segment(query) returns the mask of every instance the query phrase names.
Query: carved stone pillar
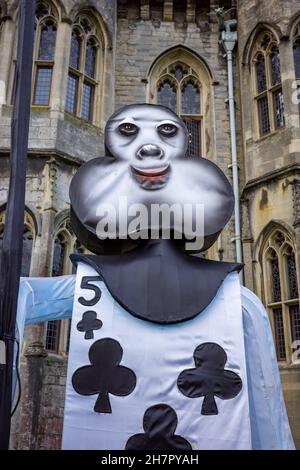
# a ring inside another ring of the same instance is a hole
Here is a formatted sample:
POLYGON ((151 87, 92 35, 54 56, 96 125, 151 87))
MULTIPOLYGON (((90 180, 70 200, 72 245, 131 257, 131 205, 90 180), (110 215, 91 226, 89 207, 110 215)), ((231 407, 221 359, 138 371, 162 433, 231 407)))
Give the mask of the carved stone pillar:
POLYGON ((194 0, 187 0, 187 4, 186 19, 187 23, 191 23, 195 22, 196 10, 196 1, 194 0))
POLYGON ((56 41, 57 46, 55 49, 55 55, 53 73, 51 95, 51 109, 56 110, 63 111, 65 107, 65 103, 67 88, 68 71, 69 63, 68 59, 70 54, 71 43, 72 25, 71 21, 65 19, 64 21, 58 23, 56 41))
POLYGON ((12 20, 12 18, 7 16, 7 17, 2 18, 1 33, 1 41, 2 45, 0 67, 0 105, 6 104, 6 98, 10 75, 13 51, 15 32, 15 26, 12 20), (2 46, 5 45, 5 47, 2 46))
POLYGON ((294 218, 293 225, 295 227, 300 227, 300 180, 296 179, 295 179, 292 184, 293 205, 293 214, 294 218))
POLYGON ((249 199, 244 199, 241 204, 242 216, 242 242, 244 267, 244 285, 251 290, 253 290, 253 257, 252 248, 253 240, 250 222, 249 199))
POLYGON ((141 0, 140 9, 140 15, 142 20, 149 20, 150 18, 150 9, 149 0, 141 0))
POLYGON ((173 21, 173 0, 164 0, 163 13, 163 21, 173 21))
MULTIPOLYGON (((21 357, 20 366, 22 389, 21 403, 13 420, 12 427, 11 446, 16 449, 38 449, 38 439, 40 408, 43 389, 44 359, 47 355, 44 344, 45 332, 45 323, 40 323, 32 326, 25 328, 23 347, 24 353, 21 357)), ((43 177, 44 197, 41 209, 42 220, 41 233, 37 234, 33 255, 39 258, 35 266, 34 272, 31 272, 31 276, 42 277, 51 275, 54 219, 56 212, 56 197, 57 163, 53 157, 46 164, 44 168, 43 177)))

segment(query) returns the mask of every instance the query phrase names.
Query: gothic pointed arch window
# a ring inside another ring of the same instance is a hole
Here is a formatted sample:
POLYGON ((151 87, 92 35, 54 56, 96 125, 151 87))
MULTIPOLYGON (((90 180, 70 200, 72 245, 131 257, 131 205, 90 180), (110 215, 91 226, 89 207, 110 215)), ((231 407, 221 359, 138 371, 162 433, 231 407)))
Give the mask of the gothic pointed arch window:
MULTIPOLYGON (((36 1, 35 20, 34 39, 33 62, 32 95, 31 102, 33 106, 50 106, 52 79, 54 65, 56 42, 57 26, 59 18, 59 12, 50 0, 40 0, 36 1)), ((11 97, 11 104, 14 104, 14 100, 16 76, 16 69, 17 41, 16 39, 14 49, 13 71, 12 75, 13 79, 11 82, 9 93, 11 97)))
POLYGON ((263 258, 264 286, 266 301, 269 312, 274 335, 278 361, 290 362, 293 351, 293 342, 300 340, 300 322, 298 285, 299 281, 297 274, 296 259, 292 241, 289 235, 285 231, 278 229, 274 229, 264 245, 263 258))
POLYGON ((100 54, 102 39, 95 20, 92 16, 83 13, 78 15, 73 25, 71 41, 67 90, 65 110, 70 113, 81 118, 86 121, 95 122, 95 113, 97 89, 99 84, 100 62, 100 54))
POLYGON ((169 65, 162 71, 160 76, 157 81, 156 90, 156 102, 171 109, 179 115, 185 123, 189 133, 190 137, 187 156, 203 156, 202 140, 203 138, 203 118, 201 98, 201 83, 197 74, 190 66, 182 62, 174 62, 169 65))
POLYGON ((52 79, 56 41, 58 14, 53 4, 47 1, 38 1, 36 7, 35 30, 34 63, 33 95, 32 102, 33 105, 42 106, 48 106, 50 103, 50 99, 52 79))
MULTIPOLYGON (((69 257, 71 253, 82 253, 86 251, 75 236, 72 229, 68 217, 59 225, 53 243, 52 269, 51 274, 53 276, 61 276, 67 274, 75 273, 69 257)), ((70 324, 70 320, 48 321, 47 325, 45 341, 45 346, 48 351, 58 354, 67 354, 69 346, 70 324)))
POLYGON ((293 38, 293 52, 294 62, 295 74, 297 89, 297 99, 299 107, 299 111, 300 109, 300 23, 298 23, 294 31, 293 38))
POLYGON ((284 104, 281 80, 281 73, 279 47, 274 35, 268 31, 260 34, 257 39, 253 52, 252 67, 254 82, 254 94, 259 136, 262 137, 276 130, 285 126, 284 104))
MULTIPOLYGON (((24 225, 23 240, 22 254, 21 269, 21 277, 28 277, 30 274, 32 258, 32 254, 34 241, 34 233, 35 235, 34 225, 32 220, 28 213, 25 213, 24 225)), ((5 219, 5 213, 3 210, 0 214, 0 254, 2 249, 4 231, 5 219)))
MULTIPOLYGON (((52 268, 51 275, 54 276, 61 276, 70 272, 69 257, 70 248, 72 243, 72 236, 68 228, 68 220, 66 220, 61 226, 54 239, 53 248, 52 268)), ((65 321, 48 321, 47 325, 45 345, 47 350, 58 354, 62 349, 61 341, 62 333, 62 328, 64 325, 65 321)))

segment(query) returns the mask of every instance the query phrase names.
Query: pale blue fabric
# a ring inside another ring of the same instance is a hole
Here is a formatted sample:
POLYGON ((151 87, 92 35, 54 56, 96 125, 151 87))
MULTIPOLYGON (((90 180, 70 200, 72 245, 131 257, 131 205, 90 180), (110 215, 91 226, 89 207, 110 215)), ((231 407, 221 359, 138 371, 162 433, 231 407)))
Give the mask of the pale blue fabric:
MULTIPOLYGON (((253 449, 263 449, 282 450, 295 449, 287 417, 281 386, 279 373, 271 330, 267 313, 259 299, 248 289, 241 287, 241 292, 243 312, 244 334, 247 369, 250 412, 252 445, 253 449)), ((76 275, 45 278, 21 278, 19 295, 17 321, 21 340, 23 335, 24 326, 40 322, 52 320, 60 320, 72 317, 73 303, 76 275)))
POLYGON ((52 320, 60 320, 72 317, 72 312, 76 275, 67 275, 65 276, 42 278, 21 278, 20 283, 18 304, 17 321, 21 337, 25 325, 30 325, 36 323, 52 320))

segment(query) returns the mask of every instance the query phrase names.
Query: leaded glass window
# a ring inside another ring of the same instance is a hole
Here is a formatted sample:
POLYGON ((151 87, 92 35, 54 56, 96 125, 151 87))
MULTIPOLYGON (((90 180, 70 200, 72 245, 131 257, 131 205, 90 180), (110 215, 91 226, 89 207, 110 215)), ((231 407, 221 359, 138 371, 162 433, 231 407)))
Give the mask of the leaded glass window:
POLYGON ((78 87, 78 77, 75 76, 70 73, 68 76, 67 90, 66 103, 66 109, 69 113, 76 114, 77 99, 78 87))
POLYGON ((300 339, 300 325, 298 283, 296 260, 295 253, 292 247, 292 242, 290 236, 282 230, 275 229, 269 238, 266 242, 266 247, 265 258, 266 262, 265 288, 267 304, 270 312, 270 317, 273 329, 278 361, 291 361, 294 348, 293 341, 300 339))
POLYGON ((54 244, 53 260, 52 267, 52 276, 60 276, 64 274, 64 270, 66 253, 66 243, 67 245, 65 238, 62 234, 59 234, 56 238, 54 244))
POLYGON ((175 112, 176 112, 177 105, 176 88, 172 82, 168 79, 164 81, 158 86, 157 95, 157 100, 158 104, 162 105, 171 109, 175 112))
POLYGON ((47 325, 46 338, 45 346, 46 350, 53 352, 58 352, 59 341, 59 337, 60 321, 48 321, 47 325))
POLYGON ((33 104, 42 106, 43 105, 49 105, 49 100, 51 87, 52 73, 52 67, 38 66, 36 70, 36 78, 34 98, 33 104))
POLYGON ((45 1, 38 1, 36 7, 35 32, 34 65, 34 91, 32 101, 33 105, 44 106, 48 106, 50 102, 51 87, 55 53, 58 15, 57 12, 52 3, 45 1))
POLYGON ((277 46, 273 47, 270 53, 269 58, 270 56, 271 72, 271 85, 275 85, 281 82, 281 73, 280 66, 279 51, 277 46))
POLYGON ((73 29, 71 41, 70 60, 70 66, 77 70, 79 70, 80 66, 80 62, 81 44, 81 37, 79 32, 73 29))
POLYGON ((186 125, 189 133, 189 144, 186 156, 202 156, 202 147, 201 143, 202 133, 202 123, 203 119, 201 106, 201 84, 194 70, 186 64, 179 62, 175 62, 162 71, 161 76, 157 82, 156 93, 156 97, 157 103, 167 107, 171 109, 175 112, 182 118, 186 125))
MULTIPOLYGON (((28 277, 30 274, 30 270, 32 254, 33 244, 33 236, 31 230, 26 227, 24 228, 23 241, 22 255, 21 268, 21 276, 24 277, 28 277)), ((1 253, 3 242, 3 230, 1 230, 0 235, 0 261, 1 259, 1 253)))
POLYGON ((294 62, 295 72, 297 91, 297 97, 299 108, 299 112, 300 110, 300 22, 296 27, 294 35, 293 52, 294 62))
POLYGON ((295 67, 295 71, 296 79, 300 79, 300 38, 298 38, 294 43, 293 49, 294 63, 295 67))
POLYGON ((79 15, 74 23, 71 41, 71 47, 69 63, 69 71, 67 92, 65 108, 67 112, 71 113, 87 121, 93 122, 95 119, 95 96, 98 83, 97 78, 97 70, 99 58, 99 46, 100 42, 98 38, 99 34, 97 28, 93 19, 85 15, 79 15))
POLYGON ((296 266, 295 255, 292 249, 289 249, 289 250, 286 256, 287 272, 288 288, 289 296, 290 300, 298 297, 298 292, 297 277, 296 266))
POLYGON ((299 304, 297 304, 289 307, 290 317, 291 326, 292 340, 295 341, 300 340, 300 313, 299 304))
POLYGON ((90 77, 95 78, 96 57, 97 57, 97 48, 95 45, 93 40, 89 40, 87 44, 86 51, 85 72, 86 75, 90 77))
POLYGON ((286 358, 285 338, 284 331, 284 325, 283 320, 282 309, 281 308, 277 308, 273 310, 274 319, 275 335, 275 341, 277 353, 278 360, 285 360, 286 358))
MULTIPOLYGON (((68 236, 70 235, 65 232, 60 232, 55 238, 54 242, 53 251, 52 269, 51 276, 60 276, 66 273, 66 264, 68 253, 68 236)), ((59 353, 59 338, 61 326, 61 321, 57 320, 58 321, 48 321, 47 325, 45 345, 46 349, 52 352, 59 353)))
POLYGON ((259 117, 260 129, 261 135, 265 135, 269 133, 270 131, 269 111, 268 106, 268 100, 267 96, 265 96, 257 100, 258 109, 259 113, 259 117))
POLYGON ((199 85, 192 82, 185 82, 182 88, 182 113, 185 114, 200 114, 200 92, 199 85))
POLYGON ((266 90, 267 87, 266 76, 265 60, 263 55, 259 54, 256 60, 255 66, 256 68, 256 75, 257 93, 260 93, 266 90))
MULTIPOLYGON (((52 276, 59 276, 67 274, 76 273, 76 269, 72 264, 69 257, 70 253, 84 253, 84 248, 76 238, 68 218, 66 218, 59 226, 58 233, 55 237, 53 245, 52 276)), ((70 326, 70 320, 62 320, 60 321, 48 321, 45 342, 47 351, 48 350, 55 353, 64 354, 68 353, 69 346, 70 326)))
POLYGON ((33 239, 31 231, 29 229, 25 228, 24 230, 23 239, 22 261, 21 268, 21 276, 26 277, 28 277, 30 273, 30 269, 32 254, 33 243, 33 239))
POLYGON ((272 280, 272 284, 273 302, 279 302, 281 299, 281 290, 280 281, 279 266, 278 259, 277 255, 275 251, 272 251, 272 257, 270 258, 271 272, 272 280))
POLYGON ((190 141, 188 147, 186 156, 189 157, 197 156, 201 155, 201 121, 192 119, 185 117, 183 120, 187 128, 190 137, 190 141))
POLYGON ((91 117, 92 110, 93 96, 93 89, 94 91, 93 85, 90 84, 86 82, 83 84, 82 105, 82 110, 81 115, 83 119, 87 121, 92 120, 91 117))
POLYGON ((56 25, 52 23, 42 25, 41 29, 40 44, 38 58, 40 60, 53 61, 54 57, 56 38, 56 25))
MULTIPOLYGON (((73 247, 73 253, 75 254, 79 254, 84 253, 84 248, 78 240, 76 240, 73 247)), ((76 267, 73 263, 72 268, 72 274, 76 274, 76 267)))
POLYGON ((274 103, 275 123, 275 127, 277 128, 284 127, 285 123, 284 109, 284 105, 282 89, 277 89, 273 94, 274 103))
POLYGON ((281 79, 280 56, 278 46, 272 33, 268 32, 259 36, 255 47, 253 63, 255 80, 255 95, 258 117, 258 126, 260 138, 279 128, 284 127, 285 123, 283 94, 281 84, 281 79))

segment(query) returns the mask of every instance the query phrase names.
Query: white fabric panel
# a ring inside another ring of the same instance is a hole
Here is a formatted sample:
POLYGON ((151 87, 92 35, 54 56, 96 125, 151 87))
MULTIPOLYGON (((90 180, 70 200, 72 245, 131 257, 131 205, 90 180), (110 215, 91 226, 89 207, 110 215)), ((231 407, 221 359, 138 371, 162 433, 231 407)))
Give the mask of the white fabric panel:
POLYGON ((75 291, 68 370, 63 438, 63 449, 124 449, 128 438, 137 433, 143 433, 143 417, 146 409, 159 403, 169 404, 176 411, 178 419, 178 425, 175 433, 188 440, 194 450, 209 449, 251 449, 251 438, 248 397, 239 278, 237 272, 228 275, 211 304, 202 313, 192 320, 172 325, 159 325, 135 318, 114 301, 103 282, 96 282, 103 292, 100 301, 93 307, 84 307, 78 301, 78 297, 92 298, 94 294, 90 291, 80 288, 82 276, 98 276, 90 266, 80 263, 78 267, 75 291), (123 397, 109 395, 112 408, 112 414, 95 413, 93 409, 98 395, 84 396, 77 394, 71 384, 72 375, 78 368, 89 364, 88 351, 93 342, 102 338, 112 338, 118 341, 123 349, 123 357, 120 365, 128 367, 135 372, 137 379, 136 387, 130 395, 123 397), (207 416, 201 415, 202 398, 188 398, 179 391, 177 385, 178 375, 185 369, 194 367, 193 353, 196 347, 204 342, 215 342, 227 352, 227 362, 224 368, 238 374, 243 382, 242 390, 235 398, 226 400, 215 397, 219 414, 207 416), (103 323, 102 329, 94 331, 94 340, 84 340, 84 333, 77 331, 77 324, 82 318, 82 314, 88 310, 94 310, 103 323))
POLYGON ((244 334, 248 380, 248 385, 252 438, 253 449, 263 450, 294 450, 295 448, 290 428, 283 396, 274 343, 270 324, 267 312, 258 297, 243 286, 242 291, 244 334))

